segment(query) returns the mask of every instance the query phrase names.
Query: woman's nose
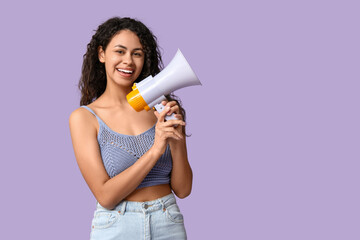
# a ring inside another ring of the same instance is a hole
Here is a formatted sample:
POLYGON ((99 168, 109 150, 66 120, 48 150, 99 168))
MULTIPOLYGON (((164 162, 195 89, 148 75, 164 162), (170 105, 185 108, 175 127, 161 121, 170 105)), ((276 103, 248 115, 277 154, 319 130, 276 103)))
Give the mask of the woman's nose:
POLYGON ((123 62, 129 64, 131 64, 133 60, 132 59, 132 55, 128 53, 124 55, 123 62))

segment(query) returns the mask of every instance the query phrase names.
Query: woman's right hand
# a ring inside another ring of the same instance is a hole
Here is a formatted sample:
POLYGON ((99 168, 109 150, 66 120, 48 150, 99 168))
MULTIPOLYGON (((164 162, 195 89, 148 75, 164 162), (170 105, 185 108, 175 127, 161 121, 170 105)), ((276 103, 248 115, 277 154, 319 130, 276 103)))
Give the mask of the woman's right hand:
POLYGON ((156 111, 154 111, 154 113, 158 120, 155 126, 155 137, 153 147, 156 152, 161 155, 165 152, 168 143, 168 139, 171 139, 180 140, 184 138, 183 134, 178 130, 180 129, 173 126, 180 125, 185 126, 185 122, 182 120, 171 120, 165 121, 165 117, 169 112, 173 112, 177 113, 178 107, 175 102, 169 102, 163 101, 162 104, 166 106, 164 110, 160 113, 156 111))

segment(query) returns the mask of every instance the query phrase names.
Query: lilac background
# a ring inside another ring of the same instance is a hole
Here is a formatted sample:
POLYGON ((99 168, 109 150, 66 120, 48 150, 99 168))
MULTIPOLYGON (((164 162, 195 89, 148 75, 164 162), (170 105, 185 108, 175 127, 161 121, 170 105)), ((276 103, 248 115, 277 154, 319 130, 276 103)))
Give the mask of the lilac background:
POLYGON ((193 194, 178 202, 185 216, 189 239, 300 240, 360 239, 359 149, 360 137, 359 93, 360 19, 358 1, 305 0, 301 1, 204 1, 40 1, 25 1, 4 1, 0 2, 1 52, 1 162, 0 174, 1 194, 1 239, 88 239, 95 201, 79 171, 73 153, 68 127, 68 115, 78 106, 79 93, 76 87, 86 46, 98 25, 113 15, 136 17, 150 27, 158 38, 166 65, 180 48, 203 83, 203 87, 193 87, 177 91, 188 113, 188 131, 193 134, 188 140, 189 156, 194 173, 193 194))

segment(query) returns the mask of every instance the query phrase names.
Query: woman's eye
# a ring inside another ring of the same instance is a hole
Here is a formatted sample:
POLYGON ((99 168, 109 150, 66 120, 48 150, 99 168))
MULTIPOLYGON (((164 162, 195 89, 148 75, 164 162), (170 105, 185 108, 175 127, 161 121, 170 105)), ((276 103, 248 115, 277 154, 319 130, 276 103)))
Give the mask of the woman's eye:
POLYGON ((139 52, 135 52, 134 55, 137 56, 141 57, 142 55, 143 54, 139 52))
POLYGON ((117 53, 123 54, 125 52, 121 50, 120 50, 116 52, 119 52, 117 53))

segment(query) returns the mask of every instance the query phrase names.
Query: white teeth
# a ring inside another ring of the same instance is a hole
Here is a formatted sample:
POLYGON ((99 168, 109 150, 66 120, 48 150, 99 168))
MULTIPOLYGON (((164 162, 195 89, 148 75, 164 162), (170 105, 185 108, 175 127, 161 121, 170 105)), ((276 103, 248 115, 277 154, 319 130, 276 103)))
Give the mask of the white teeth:
POLYGON ((130 74, 134 72, 133 71, 122 69, 117 69, 118 71, 130 74))

